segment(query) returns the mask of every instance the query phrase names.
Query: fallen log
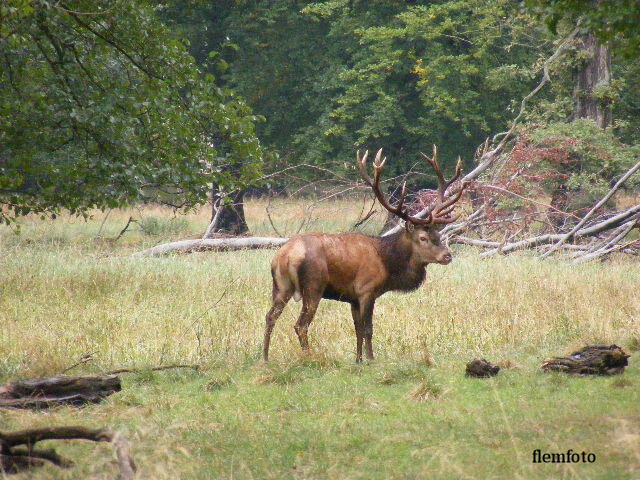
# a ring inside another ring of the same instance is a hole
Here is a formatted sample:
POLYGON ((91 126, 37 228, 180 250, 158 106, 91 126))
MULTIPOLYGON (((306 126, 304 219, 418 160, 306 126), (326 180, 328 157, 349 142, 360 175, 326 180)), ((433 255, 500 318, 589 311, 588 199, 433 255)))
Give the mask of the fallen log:
POLYGON ((548 250, 541 256, 544 258, 548 256, 561 246, 569 239, 580 230, 580 229, 595 212, 610 199, 613 195, 634 173, 640 169, 640 160, 620 178, 612 188, 608 191, 606 195, 601 198, 590 210, 570 231, 565 234, 548 250))
POLYGON ((616 345, 608 346, 587 346, 567 357, 554 357, 546 359, 540 368, 544 371, 554 371, 563 372, 575 375, 613 375, 622 373, 627 365, 629 356, 621 348, 616 345))
MULTIPOLYGON (((158 245, 154 247, 132 254, 137 257, 146 256, 158 256, 177 253, 184 254, 208 251, 233 251, 238 250, 278 248, 288 241, 288 238, 274 237, 230 237, 226 238, 185 240, 158 245)), ((481 256, 489 256, 497 253, 506 254, 514 251, 532 248, 552 248, 564 235, 560 233, 556 234, 547 233, 513 242, 506 243, 472 238, 460 235, 447 235, 447 242, 451 244, 466 244, 481 247, 487 249, 481 256)), ((582 239, 591 237, 625 223, 640 213, 640 204, 631 207, 610 217, 575 232, 573 236, 582 239)), ((620 245, 613 245, 613 249, 619 249, 620 245)))
POLYGON ((106 397, 121 390, 120 378, 115 375, 90 375, 75 377, 62 376, 11 382, 0 386, 0 407, 29 408, 47 408, 64 405, 80 405, 88 403, 98 403, 106 397))
MULTIPOLYGON (((461 243, 481 247, 487 249, 481 256, 488 256, 496 254, 507 254, 519 250, 523 250, 533 248, 552 248, 562 239, 564 234, 545 233, 544 234, 531 237, 512 242, 506 242, 488 241, 460 235, 453 235, 446 240, 452 244, 461 243)), ((605 219, 600 220, 589 226, 584 226, 573 234, 573 238, 582 240, 593 237, 601 233, 615 228, 629 222, 635 222, 637 214, 640 214, 640 204, 636 204, 605 219)), ((619 245, 612 245, 612 248, 619 248, 619 245)), ((456 224, 452 224, 453 229, 456 224)))
POLYGON ((68 440, 79 439, 97 442, 110 442, 114 447, 122 480, 133 480, 137 468, 131 456, 130 446, 126 438, 118 432, 107 429, 92 429, 76 426, 63 426, 8 432, 0 431, 0 472, 15 473, 34 467, 41 466, 48 462, 63 468, 73 467, 73 462, 59 455, 53 450, 43 450, 35 448, 36 443, 45 440, 68 440))
POLYGON ((287 242, 289 238, 269 237, 232 237, 230 238, 202 239, 192 240, 185 240, 158 245, 134 254, 132 256, 157 256, 175 253, 188 253, 210 251, 226 251, 269 248, 276 248, 287 242))

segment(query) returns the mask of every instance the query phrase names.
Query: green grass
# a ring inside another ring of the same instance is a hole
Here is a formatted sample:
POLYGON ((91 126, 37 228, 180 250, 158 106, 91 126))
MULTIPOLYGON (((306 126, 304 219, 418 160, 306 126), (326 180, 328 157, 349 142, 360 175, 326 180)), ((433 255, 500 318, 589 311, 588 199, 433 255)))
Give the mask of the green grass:
MULTIPOLYGON (((640 466, 640 373, 637 367, 640 332, 640 267, 624 260, 573 266, 559 260, 541 261, 526 254, 481 260, 474 250, 458 250, 452 265, 429 267, 427 284, 409 295, 387 294, 377 301, 374 338, 377 360, 361 365, 354 364, 355 336, 347 305, 324 300, 309 333, 314 354, 303 358, 292 327, 300 305, 292 302, 278 322, 272 343, 272 361, 268 368, 259 363, 264 315, 269 308, 270 284, 269 263, 274 251, 229 252, 162 258, 134 258, 129 253, 159 242, 200 232, 206 223, 206 211, 170 222, 171 212, 149 208, 139 212, 112 212, 100 230, 104 213, 87 222, 65 218, 44 222, 25 219, 20 236, 0 230, 0 381, 57 374, 86 354, 94 353, 94 359, 69 373, 95 373, 122 367, 145 367, 173 363, 202 363, 201 373, 184 370, 123 375, 123 390, 99 405, 39 412, 0 410, 0 428, 9 430, 39 426, 73 424, 120 429, 130 438, 141 478, 168 479, 258 479, 517 478, 634 479, 640 466), (538 371, 544 357, 567 353, 587 343, 614 343, 633 350, 628 371, 616 378, 576 378, 538 371), (560 452, 570 449, 596 453, 595 464, 532 465, 532 450, 560 452), (465 379, 464 363, 477 356, 508 366, 494 380, 465 379), (112 241, 131 215, 156 218, 143 231, 137 224, 116 243, 112 241)), ((77 461, 70 471, 49 467, 37 471, 37 479, 115 478, 112 453, 107 445, 55 442, 59 452, 77 461)), ((350 224, 337 222, 335 211, 357 212, 360 206, 337 202, 317 212, 320 230, 347 230, 350 224)), ((252 230, 270 234, 260 218, 264 204, 253 202, 248 210, 252 230)), ((283 219, 301 209, 282 204, 283 219)))

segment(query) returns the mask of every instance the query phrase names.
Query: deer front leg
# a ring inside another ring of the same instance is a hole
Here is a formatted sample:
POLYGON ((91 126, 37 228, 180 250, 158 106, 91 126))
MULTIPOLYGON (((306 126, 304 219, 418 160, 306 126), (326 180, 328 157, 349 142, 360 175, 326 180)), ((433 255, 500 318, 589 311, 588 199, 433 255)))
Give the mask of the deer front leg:
POLYGON ((351 311, 354 323, 355 330, 357 339, 356 363, 362 363, 362 349, 364 334, 364 326, 361 320, 360 312, 358 303, 354 302, 355 303, 351 303, 351 311))
POLYGON ((367 360, 373 360, 374 358, 372 343, 373 326, 372 321, 375 299, 376 298, 368 298, 360 302, 360 312, 366 351, 367 360))

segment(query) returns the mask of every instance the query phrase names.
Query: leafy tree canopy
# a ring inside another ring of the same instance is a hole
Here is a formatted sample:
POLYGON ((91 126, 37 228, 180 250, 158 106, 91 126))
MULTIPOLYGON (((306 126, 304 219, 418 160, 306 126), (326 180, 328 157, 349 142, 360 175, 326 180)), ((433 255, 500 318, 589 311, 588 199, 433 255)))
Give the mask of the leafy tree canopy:
POLYGON ((313 145, 316 151, 328 150, 345 157, 351 156, 355 146, 384 146, 390 155, 396 157, 397 173, 407 170, 416 160, 418 151, 430 148, 430 144, 438 144, 443 155, 451 164, 458 154, 468 159, 486 136, 504 130, 512 116, 514 101, 530 89, 535 73, 528 68, 546 48, 545 37, 531 38, 535 25, 512 2, 451 0, 436 2, 335 2, 315 3, 302 10, 311 17, 329 24, 329 36, 337 39, 335 50, 342 52, 340 68, 321 77, 319 82, 334 86, 334 94, 318 125, 301 133, 297 141, 313 145))
POLYGON ((9 221, 17 215, 31 213, 54 213, 64 208, 74 213, 83 213, 92 208, 116 207, 141 198, 156 198, 160 196, 179 206, 191 206, 207 199, 207 183, 212 181, 231 188, 257 176, 263 152, 254 133, 255 116, 242 100, 216 85, 216 78, 210 74, 202 75, 188 51, 184 40, 177 38, 159 19, 153 3, 140 0, 112 0, 108 2, 24 0, 7 0, 0 7, 0 197, 0 221, 9 221))
MULTIPOLYGON (((544 28, 527 15, 518 4, 507 0, 470 2, 461 0, 402 2, 388 0, 362 1, 338 0, 324 2, 285 0, 277 2, 255 1, 222 2, 222 6, 202 4, 189 10, 170 8, 165 11, 181 31, 212 32, 205 40, 209 49, 217 42, 222 48, 221 53, 208 63, 210 71, 222 74, 226 85, 242 94, 255 110, 268 119, 258 127, 260 136, 267 145, 304 163, 351 165, 355 149, 384 147, 390 157, 389 170, 406 171, 416 160, 418 151, 431 148, 432 142, 440 145, 443 159, 451 165, 459 153, 468 159, 486 136, 505 129, 513 115, 514 101, 530 90, 535 80, 538 67, 530 68, 541 55, 546 55, 552 46, 544 28)), ((201 33, 192 37, 191 52, 204 61, 204 38, 201 33)))
POLYGON ((640 3, 636 0, 527 0, 526 4, 544 18, 547 25, 553 33, 557 32, 558 26, 563 22, 569 22, 572 26, 580 17, 583 27, 592 32, 603 42, 612 42, 617 52, 630 57, 637 57, 640 52, 640 30, 638 26, 640 22, 640 3))

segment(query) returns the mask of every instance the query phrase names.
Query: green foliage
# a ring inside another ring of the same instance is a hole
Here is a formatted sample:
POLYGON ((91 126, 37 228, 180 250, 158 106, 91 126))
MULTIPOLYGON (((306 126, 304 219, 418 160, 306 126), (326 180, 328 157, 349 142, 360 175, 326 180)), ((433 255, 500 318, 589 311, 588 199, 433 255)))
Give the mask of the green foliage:
POLYGON ((350 167, 355 149, 384 147, 390 157, 389 170, 406 171, 416 160, 417 152, 438 143, 445 163, 452 163, 458 154, 469 157, 486 136, 504 129, 513 115, 512 100, 528 92, 537 73, 528 67, 549 48, 543 29, 535 25, 519 6, 507 0, 471 2, 460 0, 398 2, 383 0, 360 2, 341 0, 322 2, 285 0, 278 2, 259 0, 255 2, 224 2, 221 7, 202 4, 187 12, 169 8, 165 11, 179 31, 210 30, 205 49, 201 34, 192 37, 191 52, 213 72, 220 73, 203 55, 206 49, 218 48, 229 66, 222 76, 226 85, 242 94, 251 106, 268 120, 258 126, 258 133, 265 144, 302 162, 324 165, 334 162, 338 168, 350 167))
MULTIPOLYGON (((527 18, 520 15, 510 2, 477 2, 470 6, 466 1, 442 1, 409 6, 396 2, 377 2, 372 6, 350 7, 348 3, 330 19, 330 33, 346 44, 343 68, 336 77, 339 83, 332 107, 324 115, 326 126, 322 131, 312 130, 300 138, 311 141, 311 137, 339 151, 340 156, 350 158, 355 145, 384 145, 390 156, 399 157, 395 163, 401 171, 407 169, 415 160, 417 152, 433 143, 439 144, 444 157, 454 158, 458 153, 468 157, 486 136, 507 126, 508 113, 512 99, 521 95, 529 85, 532 76, 516 66, 533 62, 540 50, 523 48, 518 45, 525 28, 532 28, 527 18)), ((308 13, 321 14, 309 7, 308 13)))
POLYGON ((611 42, 618 53, 631 57, 637 57, 640 52, 640 31, 637 26, 640 21, 640 2, 635 0, 526 0, 526 4, 543 18, 551 31, 555 34, 562 23, 574 25, 578 18, 582 19, 580 24, 587 30, 594 33, 602 42, 611 42))
POLYGON ((613 66, 614 82, 617 82, 619 86, 620 98, 613 104, 614 129, 617 135, 625 142, 631 144, 640 144, 640 83, 638 80, 640 77, 640 62, 631 59, 627 60, 614 62, 613 66))
POLYGON ((68 1, 62 6, 59 2, 11 0, 1 6, 0 58, 0 203, 9 206, 0 212, 0 221, 8 221, 17 216, 34 212, 53 214, 64 208, 79 215, 91 208, 112 208, 142 198, 170 195, 175 206, 187 207, 207 199, 208 183, 213 181, 228 188, 244 184, 258 175, 262 151, 254 132, 255 117, 243 101, 218 87, 214 76, 201 74, 181 39, 174 36, 159 20, 151 3, 140 0, 113 0, 105 4, 81 0, 68 1))
MULTIPOLYGON (((506 129, 516 113, 519 102, 539 81, 541 63, 554 49, 553 37, 540 19, 552 2, 517 3, 505 0, 493 1, 450 0, 399 2, 387 0, 363 1, 260 0, 227 2, 170 2, 162 13, 176 29, 191 38, 190 51, 204 67, 246 98, 251 107, 268 120, 256 126, 263 143, 295 162, 329 166, 333 171, 350 170, 355 149, 384 147, 391 160, 387 165, 390 174, 406 172, 417 160, 417 152, 438 143, 444 164, 450 168, 458 153, 468 160, 484 138, 506 129)), ((637 62, 615 57, 612 86, 595 91, 601 102, 613 105, 616 133, 629 143, 639 142, 637 100, 639 90, 637 62)), ((551 66, 552 82, 529 103, 528 120, 535 123, 565 122, 571 117, 573 72, 584 60, 579 49, 572 54, 563 56, 551 66)), ((582 21, 586 28, 611 14, 614 27, 628 1, 614 7, 607 6, 582 21)), ((576 20, 569 8, 566 19, 576 20)), ((575 8, 589 2, 573 2, 575 8)))
MULTIPOLYGON (((154 199, 185 208, 206 200, 210 181, 229 191, 258 178, 265 154, 257 139, 289 161, 327 167, 337 174, 353 174, 352 156, 357 148, 386 148, 389 174, 403 173, 413 166, 419 152, 437 143, 446 169, 458 154, 469 160, 479 142, 509 126, 520 100, 539 81, 541 61, 554 49, 551 36, 531 11, 545 17, 559 12, 567 25, 581 14, 586 28, 603 29, 609 19, 611 39, 622 50, 636 37, 624 27, 634 18, 635 7, 627 2, 599 2, 593 13, 580 8, 590 2, 531 0, 528 9, 510 0, 363 1, 260 0, 186 1, 111 0, 105 3, 74 0, 63 4, 41 0, 9 0, 0 6, 0 202, 5 206, 0 216, 3 221, 27 213, 55 214, 63 207, 80 214, 93 207, 109 208, 142 199, 154 199)), ((627 143, 640 143, 639 116, 640 82, 637 62, 616 57, 612 85, 594 90, 600 102, 614 107, 614 132, 627 143)), ((530 103, 529 123, 565 123, 571 110, 572 70, 582 61, 578 50, 552 65, 552 82, 530 103)))
MULTIPOLYGON (((548 155, 542 168, 560 175, 545 185, 548 193, 553 193, 560 183, 566 184, 570 193, 567 208, 572 211, 591 206, 608 191, 612 183, 636 163, 640 152, 640 145, 628 146, 614 136, 612 129, 601 129, 593 121, 586 119, 579 119, 569 123, 565 122, 553 123, 528 129, 527 134, 529 148, 542 148, 547 152, 553 152, 553 155, 548 155)), ((631 178, 625 188, 634 188, 640 184, 639 180, 631 178)))

